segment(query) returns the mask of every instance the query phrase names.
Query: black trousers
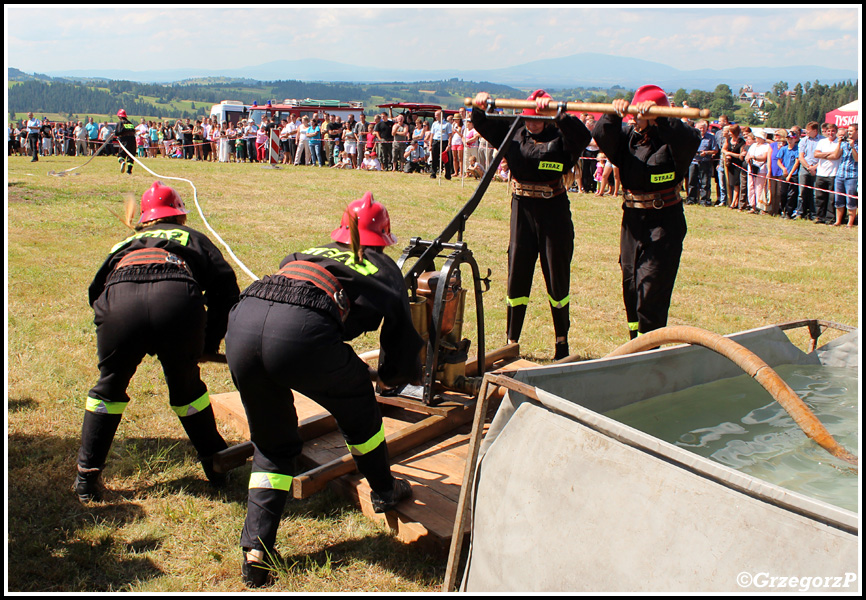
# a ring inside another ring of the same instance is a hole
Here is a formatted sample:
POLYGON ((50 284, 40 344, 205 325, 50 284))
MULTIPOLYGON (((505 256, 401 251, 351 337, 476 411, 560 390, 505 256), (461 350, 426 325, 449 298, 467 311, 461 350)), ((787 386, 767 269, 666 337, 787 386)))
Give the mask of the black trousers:
POLYGON ((778 192, 780 200, 780 213, 789 217, 793 214, 797 207, 799 189, 795 183, 782 180, 783 181, 779 181, 778 192))
POLYGON ((835 183, 835 177, 817 176, 815 179, 815 187, 819 189, 814 191, 815 205, 816 209, 815 214, 816 219, 829 223, 835 222, 835 197, 834 193, 835 183))
POLYGON ((568 198, 564 193, 553 198, 545 199, 526 198, 517 196, 512 197, 509 247, 508 251, 507 310, 507 335, 510 340, 518 341, 523 327, 536 262, 540 260, 551 310, 556 338, 567 336, 569 328, 570 274, 574 243, 574 231, 568 198))
POLYGON ((453 172, 450 154, 450 146, 448 140, 432 140, 432 155, 431 159, 432 175, 436 175, 439 171, 442 158, 442 152, 448 151, 448 159, 443 166, 444 166, 444 175, 446 179, 450 179, 453 172))
POLYGON ((38 161, 39 154, 40 150, 40 140, 38 134, 28 134, 27 141, 29 152, 33 160, 38 161))
POLYGON ((712 176, 712 161, 704 161, 691 164, 689 169, 688 188, 688 200, 695 203, 699 202, 705 205, 709 205, 710 203, 712 176))
POLYGON ((636 209, 624 208, 621 230, 620 249, 620 262, 623 279, 623 298, 631 337, 666 326, 671 299, 687 229, 682 203, 662 209, 636 209))
POLYGON ((597 164, 597 160, 595 160, 599 152, 598 150, 583 150, 581 163, 582 167, 581 177, 582 187, 586 193, 597 191, 597 183, 594 178, 597 164))
MULTIPOLYGON (((137 151, 135 138, 127 136, 125 137, 118 138, 120 144, 133 156, 135 156, 137 151)), ((119 161, 124 163, 130 170, 134 163, 134 162, 130 155, 125 152, 122 149, 118 151, 119 153, 119 161)))
POLYGON ((90 390, 85 413, 78 464, 84 470, 103 468, 124 408, 130 399, 126 392, 130 381, 145 354, 156 355, 162 366, 169 392, 169 402, 177 414, 200 458, 207 458, 228 446, 218 432, 207 394, 207 387, 201 379, 198 361, 203 351, 206 315, 201 293, 197 285, 184 281, 165 280, 153 282, 125 282, 108 286, 94 304, 100 377, 95 386, 90 390))
POLYGON ((241 396, 255 449, 248 500, 247 514, 241 538, 242 548, 273 549, 280 519, 291 488, 291 476, 295 474, 295 459, 301 452, 303 442, 298 433, 298 419, 294 404, 293 390, 311 398, 333 415, 352 453, 358 469, 367 479, 372 489, 378 493, 389 492, 394 485, 382 432, 382 420, 367 366, 341 338, 339 325, 331 316, 316 310, 246 296, 231 310, 226 338, 226 353, 233 380, 241 396))

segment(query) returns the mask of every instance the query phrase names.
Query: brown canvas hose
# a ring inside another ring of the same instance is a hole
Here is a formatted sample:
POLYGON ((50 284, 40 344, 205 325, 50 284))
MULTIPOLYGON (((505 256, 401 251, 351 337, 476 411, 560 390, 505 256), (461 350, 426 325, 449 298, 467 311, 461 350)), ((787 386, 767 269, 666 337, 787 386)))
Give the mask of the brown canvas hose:
MULTIPOLYGON (((662 116, 668 117, 697 119, 709 117, 711 112, 707 109, 653 106, 642 116, 649 118, 662 116)), ((572 112, 587 112, 612 114, 616 112, 612 104, 600 103, 565 102, 565 110, 572 112)), ((494 108, 511 109, 536 109, 536 101, 516 99, 495 99, 491 98, 490 102, 494 108)), ((560 103, 552 100, 545 114, 555 114, 560 103)), ((638 110, 635 105, 630 105, 627 110, 628 114, 638 115, 638 110)), ((466 97, 464 101, 465 106, 473 106, 474 99, 466 97)))
POLYGON ((728 338, 699 328, 688 326, 670 326, 643 334, 609 353, 605 358, 625 355, 648 350, 664 344, 676 344, 683 343, 702 346, 727 357, 764 387, 779 404, 784 408, 806 435, 831 454, 855 466, 858 466, 858 458, 849 452, 837 442, 803 401, 769 365, 748 349, 728 338))

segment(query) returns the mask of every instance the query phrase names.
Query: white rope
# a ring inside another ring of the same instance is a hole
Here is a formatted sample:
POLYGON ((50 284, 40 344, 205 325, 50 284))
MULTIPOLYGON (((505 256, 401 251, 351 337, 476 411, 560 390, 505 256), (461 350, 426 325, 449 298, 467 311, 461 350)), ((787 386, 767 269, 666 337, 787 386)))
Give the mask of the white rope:
POLYGON ((193 197, 194 203, 206 227, 211 233, 222 245, 230 256, 242 271, 243 271, 254 281, 260 279, 254 274, 239 260, 230 247, 210 225, 204 215, 197 198, 197 190, 192 181, 184 178, 167 176, 158 174, 153 171, 146 166, 133 155, 121 144, 118 145, 125 153, 131 157, 133 161, 154 176, 162 179, 183 181, 189 183, 193 190, 193 197))

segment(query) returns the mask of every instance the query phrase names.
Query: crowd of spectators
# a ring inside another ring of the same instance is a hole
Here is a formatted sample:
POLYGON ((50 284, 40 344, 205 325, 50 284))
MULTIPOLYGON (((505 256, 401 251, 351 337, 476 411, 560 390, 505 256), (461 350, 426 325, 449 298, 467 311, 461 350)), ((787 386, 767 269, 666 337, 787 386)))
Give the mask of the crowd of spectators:
MULTIPOLYGON (((431 119, 416 117, 410 123, 403 114, 393 117, 384 111, 369 122, 363 113, 357 121, 353 115, 344 122, 341 117, 325 112, 277 122, 265 117, 258 125, 252 119, 221 123, 210 117, 159 122, 140 120, 135 132, 138 157, 162 157, 215 162, 275 162, 288 165, 412 173, 480 178, 489 167, 494 151, 474 128, 464 107, 455 114, 431 119), (278 149, 272 150, 270 141, 273 130, 279 140, 278 149)), ((745 212, 811 220, 817 223, 853 226, 856 218, 859 153, 857 124, 839 131, 835 125, 810 122, 803 130, 799 126, 773 130, 731 124, 724 114, 712 125, 703 119, 693 124, 703 137, 683 189, 688 205, 723 206, 745 212)), ((8 126, 8 155, 48 156, 52 155, 91 156, 113 135, 114 123, 87 121, 54 122, 35 119, 31 113, 29 118, 8 126)), ((571 192, 618 196, 622 193, 618 169, 610 164, 592 140, 565 183, 571 192)), ((508 180, 507 166, 503 164, 494 177, 499 180, 508 180)), ((580 117, 591 131, 594 124, 593 114, 584 114, 580 117)), ((107 147, 103 153, 114 154, 117 148, 107 147)))
MULTIPOLYGON (((754 214, 777 216, 788 219, 800 219, 825 224, 853 227, 856 221, 859 192, 857 188, 859 157, 858 125, 840 129, 834 124, 811 122, 803 129, 796 125, 788 129, 751 128, 728 123, 726 116, 719 119, 720 129, 701 147, 714 152, 710 155, 717 166, 714 173, 716 192, 716 202, 710 201, 709 184, 703 176, 711 167, 701 168, 700 174, 690 178, 687 203, 721 206, 754 214)), ((700 150, 692 166, 694 172, 702 154, 700 150)))

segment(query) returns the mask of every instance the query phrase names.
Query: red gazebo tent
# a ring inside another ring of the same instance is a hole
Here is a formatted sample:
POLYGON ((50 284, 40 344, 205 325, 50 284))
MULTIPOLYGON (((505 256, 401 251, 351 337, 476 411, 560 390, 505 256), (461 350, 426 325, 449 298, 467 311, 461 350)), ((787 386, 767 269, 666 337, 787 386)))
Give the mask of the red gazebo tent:
POLYGON ((825 123, 832 123, 840 127, 846 127, 852 124, 858 124, 859 106, 859 101, 856 100, 825 114, 825 123))

